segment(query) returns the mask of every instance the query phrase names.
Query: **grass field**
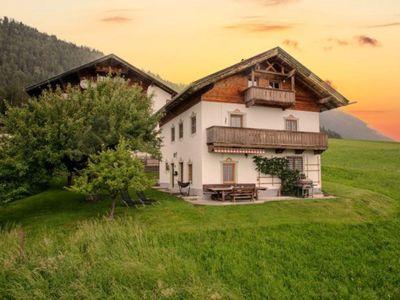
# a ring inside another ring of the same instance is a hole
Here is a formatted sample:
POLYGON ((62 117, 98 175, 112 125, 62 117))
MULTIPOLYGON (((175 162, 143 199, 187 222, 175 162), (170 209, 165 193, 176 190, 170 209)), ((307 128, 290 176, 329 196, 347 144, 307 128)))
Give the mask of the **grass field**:
POLYGON ((117 220, 110 222, 104 218, 110 202, 85 203, 80 196, 57 187, 14 203, 0 209, 0 298, 45 299, 53 298, 178 299, 243 299, 319 298, 334 299, 400 299, 400 144, 390 143, 330 140, 330 149, 323 156, 323 176, 324 190, 339 197, 331 200, 286 201, 256 205, 219 207, 196 207, 161 192, 148 191, 149 195, 162 201, 158 206, 130 210, 120 205, 117 209, 117 220), (21 230, 25 231, 26 239, 22 255, 19 249, 19 235, 21 230))

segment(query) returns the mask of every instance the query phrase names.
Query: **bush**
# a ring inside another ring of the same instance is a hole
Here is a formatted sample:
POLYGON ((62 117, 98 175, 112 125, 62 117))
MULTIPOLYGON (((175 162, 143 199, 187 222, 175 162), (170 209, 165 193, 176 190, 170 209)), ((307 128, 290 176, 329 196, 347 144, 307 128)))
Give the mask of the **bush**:
POLYGON ((301 178, 301 173, 297 170, 291 170, 289 167, 289 161, 285 158, 280 158, 276 157, 269 159, 265 157, 255 156, 253 160, 256 166, 256 170, 266 175, 270 175, 279 177, 281 181, 281 191, 283 195, 295 195, 296 191, 296 185, 301 178))

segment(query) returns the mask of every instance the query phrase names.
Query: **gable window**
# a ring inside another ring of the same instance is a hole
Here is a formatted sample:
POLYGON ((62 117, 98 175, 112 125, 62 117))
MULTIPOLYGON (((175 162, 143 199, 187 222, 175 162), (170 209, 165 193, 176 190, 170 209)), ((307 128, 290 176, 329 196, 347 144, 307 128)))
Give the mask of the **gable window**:
POLYGON ((175 128, 173 125, 171 128, 171 142, 174 142, 175 140, 175 128))
POLYGON ((192 182, 193 180, 193 167, 192 163, 188 163, 188 182, 192 182))
POLYGON ((286 120, 285 118, 285 130, 290 131, 298 131, 298 120, 296 119, 287 118, 286 120))
POLYGON ((183 137, 183 124, 182 120, 179 124, 179 138, 182 139, 183 137))
POLYGON ((295 156, 291 157, 286 157, 289 163, 289 168, 292 170, 298 170, 299 172, 303 172, 303 157, 299 156, 295 156))
POLYGON ((269 88, 276 89, 280 89, 280 83, 277 81, 269 81, 269 88))
POLYGON ((224 162, 223 165, 223 183, 226 184, 231 184, 235 183, 235 170, 236 172, 235 163, 233 162, 224 162))
POLYGON ((259 78, 257 77, 254 78, 254 82, 253 82, 251 77, 249 77, 248 80, 248 87, 257 86, 259 86, 259 78))
POLYGON ((241 114, 230 114, 230 126, 233 127, 239 128, 243 127, 243 115, 241 114))
POLYGON ((194 113, 191 117, 191 134, 195 134, 197 129, 196 115, 194 113))

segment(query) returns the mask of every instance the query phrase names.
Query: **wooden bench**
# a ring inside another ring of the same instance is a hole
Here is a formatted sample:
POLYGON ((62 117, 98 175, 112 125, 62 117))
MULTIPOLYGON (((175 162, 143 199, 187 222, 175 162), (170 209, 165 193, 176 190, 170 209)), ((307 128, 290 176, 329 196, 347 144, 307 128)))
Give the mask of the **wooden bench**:
POLYGON ((255 185, 251 186, 245 186, 239 185, 234 187, 232 193, 229 194, 230 197, 232 197, 232 201, 234 202, 242 200, 246 200, 255 201, 256 197, 257 198, 256 194, 256 190, 255 185))
POLYGON ((238 200, 249 200, 253 201, 258 198, 257 197, 257 193, 256 186, 255 184, 250 184, 246 183, 248 184, 207 184, 203 185, 203 192, 209 194, 207 193, 211 193, 213 196, 216 193, 212 193, 210 189, 227 188, 232 188, 232 191, 230 191, 226 195, 226 197, 231 198, 235 203, 237 199, 238 200))

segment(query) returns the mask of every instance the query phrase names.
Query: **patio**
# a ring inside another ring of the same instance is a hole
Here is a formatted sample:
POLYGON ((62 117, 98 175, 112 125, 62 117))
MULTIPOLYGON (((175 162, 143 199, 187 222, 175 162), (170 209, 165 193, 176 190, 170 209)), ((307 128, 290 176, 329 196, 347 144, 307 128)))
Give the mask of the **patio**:
POLYGON ((181 197, 185 201, 194 205, 217 206, 245 205, 260 204, 269 202, 288 201, 316 200, 336 199, 336 197, 331 195, 315 194, 314 197, 308 197, 302 198, 286 196, 272 197, 263 197, 258 199, 254 201, 239 201, 235 202, 231 201, 226 201, 222 202, 222 201, 208 199, 200 198, 199 196, 195 196, 181 197))

